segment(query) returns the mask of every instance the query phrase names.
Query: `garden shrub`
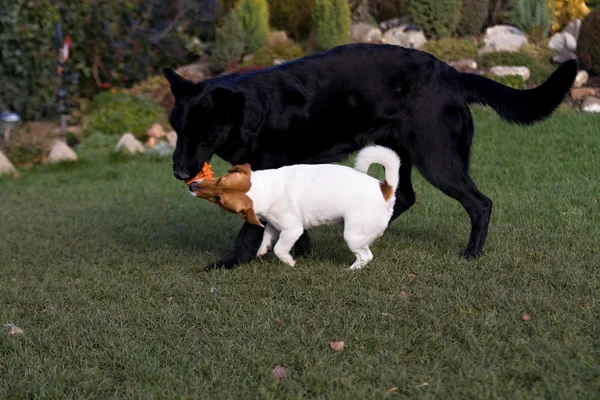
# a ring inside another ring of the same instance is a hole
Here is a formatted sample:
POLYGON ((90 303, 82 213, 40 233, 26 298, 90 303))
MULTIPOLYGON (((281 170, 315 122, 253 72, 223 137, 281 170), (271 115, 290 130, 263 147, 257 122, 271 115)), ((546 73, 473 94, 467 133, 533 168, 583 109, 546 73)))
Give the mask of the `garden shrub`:
POLYGON ((270 31, 269 24, 269 10, 266 0, 238 0, 235 9, 244 29, 246 49, 247 53, 253 53, 262 47, 266 45, 270 31))
POLYGON ((548 5, 547 0, 516 0, 514 7, 514 18, 517 26, 537 42, 539 42, 548 36, 552 22, 552 12, 548 5))
POLYGON ((216 36, 213 51, 211 55, 211 62, 218 68, 225 68, 233 64, 237 63, 243 54, 246 45, 244 28, 235 10, 231 10, 224 20, 221 26, 216 29, 216 36))
POLYGON ((315 31, 316 46, 320 50, 325 50, 340 45, 348 43, 349 39, 349 32, 351 19, 349 6, 347 0, 316 0, 313 12, 313 20, 315 31))
POLYGON ((437 40, 431 40, 427 42, 421 50, 427 52, 444 61, 456 61, 468 58, 475 58, 477 55, 477 44, 473 37, 467 37, 463 38, 445 38, 437 40))
POLYGON ((496 65, 517 66, 524 66, 530 69, 531 77, 525 82, 529 86, 536 86, 544 82, 556 68, 550 62, 553 52, 548 50, 541 50, 537 49, 533 46, 529 46, 523 50, 516 52, 497 52, 487 53, 477 57, 476 60, 481 68, 488 68, 496 65))
POLYGON ((461 4, 461 0, 414 0, 409 2, 407 10, 408 14, 413 22, 419 26, 429 38, 441 38, 450 36, 455 32, 460 19, 461 4))
POLYGON ((489 0, 462 0, 461 14, 461 18, 457 27, 457 33, 461 35, 477 35, 481 33, 482 29, 488 18, 488 14, 489 0))
POLYGON ((58 80, 56 76, 57 51, 52 47, 51 35, 59 16, 57 8, 47 1, 39 0, 4 0, 0 9, 0 109, 9 109, 19 113, 24 120, 39 119, 56 113, 55 99, 58 80))
POLYGON ((272 46, 265 46, 257 51, 253 60, 253 63, 261 65, 273 65, 274 60, 278 59, 282 59, 287 61, 299 58, 305 56, 304 51, 300 45, 290 40, 286 41, 288 42, 279 43, 272 46))
POLYGON ((600 9, 593 11, 583 20, 579 36, 577 51, 579 58, 587 69, 594 75, 600 75, 600 9))
POLYGON ((314 5, 314 0, 272 0, 269 2, 270 22, 272 27, 279 30, 285 30, 289 35, 297 40, 306 39, 309 35, 312 25, 312 12, 314 5))
POLYGON ((582 19, 591 12, 586 4, 586 0, 548 0, 550 8, 554 8, 554 15, 552 25, 552 31, 558 31, 571 21, 575 19, 582 19))
POLYGON ((158 122, 164 125, 167 124, 165 111, 155 103, 152 99, 139 97, 122 92, 110 93, 112 92, 102 92, 91 101, 84 111, 84 136, 89 136, 94 133, 100 133, 108 135, 121 135, 127 132, 131 133, 139 139, 145 139, 147 131, 153 123, 158 122))

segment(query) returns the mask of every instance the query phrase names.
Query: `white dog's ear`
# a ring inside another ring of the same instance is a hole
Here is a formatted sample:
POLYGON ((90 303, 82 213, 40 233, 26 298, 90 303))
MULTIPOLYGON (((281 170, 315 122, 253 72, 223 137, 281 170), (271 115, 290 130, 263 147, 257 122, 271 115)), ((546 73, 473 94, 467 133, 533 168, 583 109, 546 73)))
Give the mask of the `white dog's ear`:
POLYGON ((264 226, 257 217, 255 213, 253 208, 247 208, 249 209, 242 210, 237 214, 241 216, 241 217, 245 219, 247 222, 261 227, 264 228, 264 226))

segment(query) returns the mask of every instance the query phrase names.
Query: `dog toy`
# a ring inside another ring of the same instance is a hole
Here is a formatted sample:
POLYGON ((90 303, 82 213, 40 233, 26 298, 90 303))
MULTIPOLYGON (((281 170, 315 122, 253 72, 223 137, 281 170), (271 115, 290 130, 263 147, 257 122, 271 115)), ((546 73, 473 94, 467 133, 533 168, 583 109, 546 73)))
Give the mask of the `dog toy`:
POLYGON ((188 180, 186 180, 186 184, 189 185, 193 182, 200 179, 212 179, 214 176, 213 172, 211 168, 211 165, 205 162, 202 168, 202 169, 195 177, 188 180))

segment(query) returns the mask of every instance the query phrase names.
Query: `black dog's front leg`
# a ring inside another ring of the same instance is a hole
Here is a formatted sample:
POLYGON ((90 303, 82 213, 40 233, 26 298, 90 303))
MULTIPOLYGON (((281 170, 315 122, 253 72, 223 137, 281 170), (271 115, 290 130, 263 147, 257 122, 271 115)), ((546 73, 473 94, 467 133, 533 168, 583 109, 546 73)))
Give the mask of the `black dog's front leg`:
MULTIPOLYGON (((216 262, 209 265, 205 270, 210 270, 219 268, 232 269, 239 265, 250 261, 255 258, 261 243, 264 231, 264 228, 248 223, 244 223, 236 239, 233 251, 229 253, 226 257, 216 262)), ((295 244, 296 256, 305 256, 311 253, 310 237, 305 230, 303 234, 295 244)))

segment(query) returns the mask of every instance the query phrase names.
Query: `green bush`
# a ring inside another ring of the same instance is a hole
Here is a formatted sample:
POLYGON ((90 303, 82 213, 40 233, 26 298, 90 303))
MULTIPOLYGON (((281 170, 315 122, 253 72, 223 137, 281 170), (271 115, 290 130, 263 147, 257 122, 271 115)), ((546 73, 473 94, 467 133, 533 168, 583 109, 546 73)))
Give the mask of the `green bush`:
POLYGON ((0 7, 0 109, 10 109, 18 113, 26 120, 39 119, 54 114, 56 110, 54 101, 58 82, 56 74, 57 51, 52 48, 51 34, 59 17, 57 8, 47 1, 33 0, 5 0, 0 7))
POLYGON ((522 77, 517 75, 513 75, 499 76, 488 74, 483 74, 488 78, 505 85, 515 89, 525 89, 525 83, 522 77))
POLYGON ((351 19, 349 6, 347 0, 316 0, 313 12, 313 17, 317 49, 324 50, 340 45, 348 43, 350 23, 351 19))
POLYGON ((121 135, 127 132, 131 133, 139 139, 145 139, 147 131, 155 121, 166 125, 166 116, 164 110, 160 107, 151 99, 138 97, 122 92, 113 93, 107 92, 103 92, 94 98, 86 108, 83 115, 85 128, 83 133, 86 137, 95 133, 99 133, 109 135, 121 135))
POLYGON ((297 40, 306 39, 309 35, 312 25, 312 10, 314 6, 314 0, 272 0, 269 2, 270 22, 272 27, 279 30, 285 30, 289 35, 297 40))
POLYGON ((451 61, 455 61, 467 58, 475 58, 477 55, 477 45, 474 39, 466 37, 467 38, 447 38, 436 40, 429 40, 421 50, 429 53, 435 56, 439 59, 446 62, 451 61))
POLYGON ((412 21, 418 25, 428 37, 435 38, 441 38, 450 36, 455 32, 460 19, 461 0, 414 0, 409 2, 407 11, 412 21))
POLYGON ((255 54, 253 62, 260 65, 273 65, 274 60, 279 59, 285 60, 287 61, 296 59, 305 56, 304 52, 301 46, 290 40, 284 43, 279 43, 273 46, 266 46, 258 50, 255 54))
POLYGON ((461 14, 461 18, 457 27, 457 33, 461 35, 477 35, 481 33, 483 27, 487 21, 488 15, 489 0, 462 0, 461 14))
POLYGON ((246 49, 247 53, 253 53, 262 47, 266 45, 270 31, 269 24, 269 10, 266 0, 239 0, 235 9, 244 29, 246 49))
POLYGON ((583 20, 579 36, 577 51, 580 59, 588 70, 595 75, 600 75, 600 9, 593 11, 583 20))
POLYGON ((243 26, 235 10, 231 10, 224 20, 222 25, 217 28, 214 49, 211 55, 211 61, 217 68, 225 68, 233 64, 237 63, 244 52, 245 46, 245 34, 243 26))
POLYGON ((529 68, 531 75, 526 84, 530 86, 536 86, 544 82, 551 74, 555 69, 550 60, 554 52, 547 50, 542 50, 529 46, 524 50, 516 52, 499 52, 487 53, 476 58, 480 67, 487 68, 497 65, 518 66, 525 66, 529 68))
POLYGON ((517 26, 523 31, 528 33, 530 37, 539 42, 548 36, 552 24, 554 12, 549 8, 547 0, 516 0, 514 6, 514 19, 517 26))

